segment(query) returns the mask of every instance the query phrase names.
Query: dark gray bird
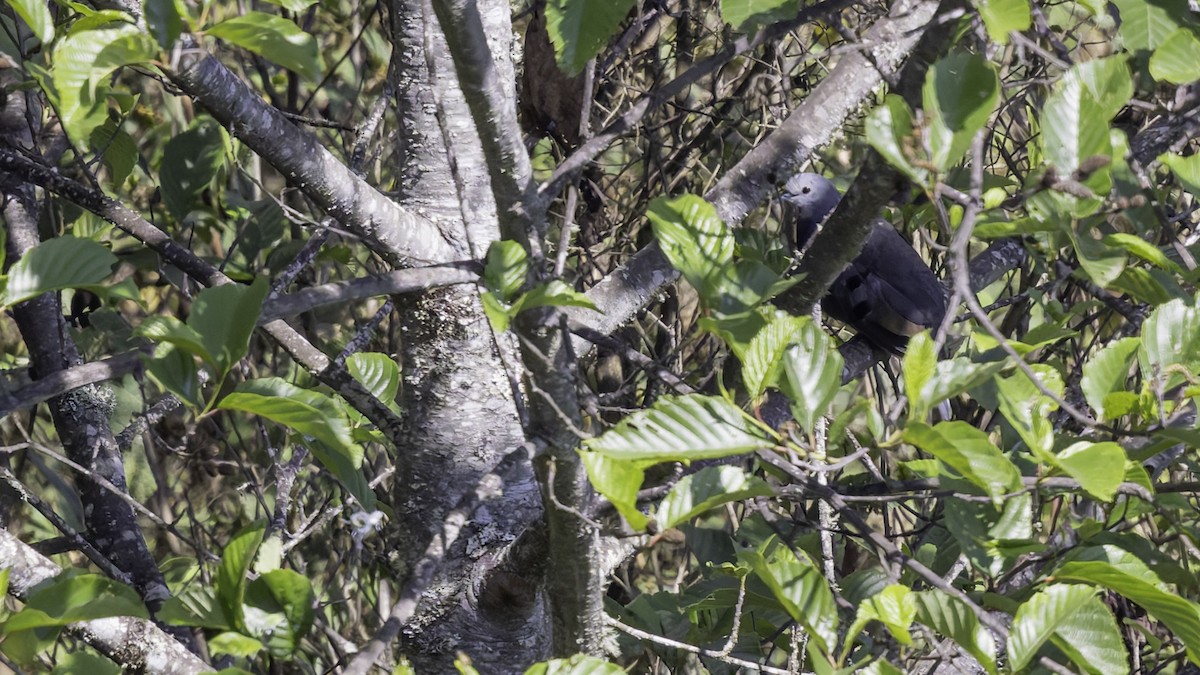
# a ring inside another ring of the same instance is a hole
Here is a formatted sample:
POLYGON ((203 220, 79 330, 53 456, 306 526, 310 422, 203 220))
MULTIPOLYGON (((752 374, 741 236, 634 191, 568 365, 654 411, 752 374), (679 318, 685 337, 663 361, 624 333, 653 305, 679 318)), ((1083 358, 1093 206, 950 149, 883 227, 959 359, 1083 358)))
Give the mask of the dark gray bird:
MULTIPOLYGON (((943 320, 946 310, 943 288, 927 265, 913 248, 885 221, 878 218, 861 252, 839 275, 822 301, 822 309, 828 315, 852 327, 877 347, 893 354, 902 354, 910 337, 927 328, 936 330, 943 320)), ((794 176, 786 183, 783 200, 789 206, 787 218, 791 219, 796 248, 803 248, 816 234, 819 226, 835 208, 841 197, 832 183, 818 174, 802 173, 794 176)))

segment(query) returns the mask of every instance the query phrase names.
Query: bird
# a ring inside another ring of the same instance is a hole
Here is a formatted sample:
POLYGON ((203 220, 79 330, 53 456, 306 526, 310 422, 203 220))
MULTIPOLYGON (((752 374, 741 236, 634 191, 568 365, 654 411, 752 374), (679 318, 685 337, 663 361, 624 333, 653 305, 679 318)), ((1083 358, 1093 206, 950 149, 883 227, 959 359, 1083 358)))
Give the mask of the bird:
MULTIPOLYGON (((902 355, 910 337, 925 329, 937 330, 946 314, 946 301, 943 286, 919 254, 884 219, 876 219, 861 252, 846 267, 834 281, 822 303, 824 313, 854 329, 874 346, 893 355, 902 355)), ((841 196, 831 181, 816 173, 798 173, 786 182, 782 199, 787 206, 785 218, 790 220, 796 248, 802 250, 816 234, 819 227, 838 205, 841 196)))

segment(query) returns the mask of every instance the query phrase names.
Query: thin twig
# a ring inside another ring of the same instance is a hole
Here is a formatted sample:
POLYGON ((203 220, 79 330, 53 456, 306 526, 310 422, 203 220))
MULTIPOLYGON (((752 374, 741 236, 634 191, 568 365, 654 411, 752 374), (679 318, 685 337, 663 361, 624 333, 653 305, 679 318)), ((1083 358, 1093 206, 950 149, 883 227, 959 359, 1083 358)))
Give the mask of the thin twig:
POLYGON ((737 666, 759 672, 769 673, 773 675, 793 675, 793 671, 778 668, 727 655, 723 655, 718 651, 703 648, 646 632, 623 623, 617 619, 606 614, 605 623, 631 636, 648 642, 715 659, 737 666))

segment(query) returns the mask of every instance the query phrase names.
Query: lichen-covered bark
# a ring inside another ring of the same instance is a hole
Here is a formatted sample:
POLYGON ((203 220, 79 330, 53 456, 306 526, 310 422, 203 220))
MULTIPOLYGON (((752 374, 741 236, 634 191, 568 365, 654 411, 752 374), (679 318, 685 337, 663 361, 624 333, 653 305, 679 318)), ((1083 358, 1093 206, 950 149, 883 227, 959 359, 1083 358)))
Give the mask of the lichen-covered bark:
MULTIPOLYGON (((107 385, 88 385, 51 399, 48 404, 59 439, 67 456, 89 472, 77 477, 75 481, 83 507, 87 538, 96 550, 127 575, 151 611, 157 611, 171 594, 144 539, 130 504, 91 476, 99 477, 120 491, 127 491, 123 459, 109 424, 109 417, 116 400, 107 385)), ((50 375, 82 362, 64 319, 61 304, 56 294, 45 294, 13 307, 13 316, 27 348, 34 379, 50 375)), ((7 181, 0 184, 0 199, 4 201, 3 218, 7 233, 7 268, 39 243, 36 215, 37 209, 32 187, 7 181)), ((191 648, 197 647, 187 629, 175 628, 170 631, 191 648)))
MULTIPOLYGON (((417 299, 397 299, 402 325, 402 403, 406 418, 406 437, 392 489, 395 510, 404 517, 392 529, 397 569, 410 570, 456 501, 504 456, 525 442, 514 388, 515 378, 504 365, 518 362, 506 337, 492 334, 475 287, 438 289, 417 299)), ((514 566, 506 554, 522 532, 540 516, 540 499, 528 460, 509 475, 502 497, 481 506, 445 558, 437 578, 426 591, 418 611, 403 633, 403 651, 421 671, 445 672, 459 649, 469 655, 480 672, 520 672, 547 652, 547 623, 540 586, 542 570, 535 566, 514 566)), ((394 46, 393 76, 402 131, 397 153, 400 168, 397 189, 405 208, 435 221, 460 256, 481 259, 499 234, 497 213, 476 131, 466 107, 435 18, 425 0, 403 0, 390 5, 394 46)), ((493 11, 501 11, 506 25, 508 5, 491 2, 493 11)))

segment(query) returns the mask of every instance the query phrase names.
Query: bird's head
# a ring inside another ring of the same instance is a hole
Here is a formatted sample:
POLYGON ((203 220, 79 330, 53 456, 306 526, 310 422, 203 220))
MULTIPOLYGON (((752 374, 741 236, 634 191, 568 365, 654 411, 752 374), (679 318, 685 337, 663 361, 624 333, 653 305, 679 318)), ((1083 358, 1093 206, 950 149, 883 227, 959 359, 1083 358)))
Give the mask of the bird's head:
POLYGON ((794 244, 796 248, 803 248, 817 232, 819 226, 832 212, 840 200, 840 195, 833 183, 819 174, 811 173, 800 173, 789 179, 785 185, 782 198, 790 213, 790 221, 793 225, 794 244))

